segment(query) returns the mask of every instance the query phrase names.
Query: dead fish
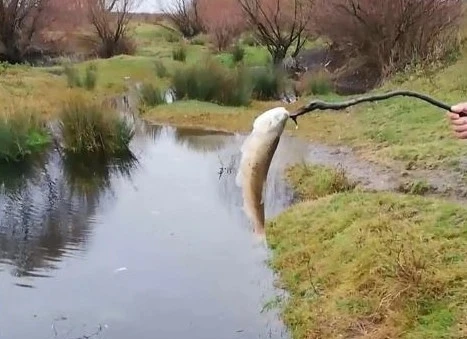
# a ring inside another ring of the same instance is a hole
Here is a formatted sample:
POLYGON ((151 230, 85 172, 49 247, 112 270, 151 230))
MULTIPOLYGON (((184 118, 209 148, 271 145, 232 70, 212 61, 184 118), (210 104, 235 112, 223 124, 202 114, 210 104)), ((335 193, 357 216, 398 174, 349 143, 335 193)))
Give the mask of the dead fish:
POLYGON ((277 107, 263 113, 255 119, 252 131, 241 146, 241 158, 239 167, 236 178, 236 185, 242 188, 243 202, 243 208, 247 216, 253 224, 256 233, 260 234, 264 234, 265 219, 264 204, 266 185, 265 185, 268 173, 271 163, 287 121, 289 117, 289 112, 283 107, 277 107))

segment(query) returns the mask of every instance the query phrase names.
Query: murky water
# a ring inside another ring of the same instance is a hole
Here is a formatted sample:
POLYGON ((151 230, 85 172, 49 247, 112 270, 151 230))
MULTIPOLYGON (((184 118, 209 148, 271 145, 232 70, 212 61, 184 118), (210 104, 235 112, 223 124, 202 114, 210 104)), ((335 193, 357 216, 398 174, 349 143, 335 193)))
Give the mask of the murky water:
MULTIPOLYGON (((2 168, 0 175, 0 315, 0 339, 99 338, 124 339, 166 338, 175 339, 287 338, 283 325, 274 311, 261 312, 265 303, 280 292, 273 289, 273 275, 266 265, 268 252, 263 243, 256 239, 242 211, 241 191, 235 185, 235 176, 242 136, 158 126, 146 126, 139 131, 133 143, 136 159, 101 160, 65 159, 54 151, 34 161, 33 165, 22 168, 2 168)), ((282 171, 286 163, 304 160, 309 148, 284 137, 279 145, 269 176, 266 203, 266 213, 269 218, 291 203, 292 196, 282 179, 282 171)))

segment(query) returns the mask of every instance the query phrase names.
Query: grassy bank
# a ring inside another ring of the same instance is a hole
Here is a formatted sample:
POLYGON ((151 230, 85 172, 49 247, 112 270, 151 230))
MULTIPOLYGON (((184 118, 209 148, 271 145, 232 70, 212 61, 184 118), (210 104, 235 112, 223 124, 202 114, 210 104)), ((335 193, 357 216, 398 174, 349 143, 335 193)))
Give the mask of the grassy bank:
MULTIPOLYGON (((394 98, 384 102, 362 105, 342 112, 322 111, 300 118, 298 131, 290 122, 287 127, 287 133, 299 136, 310 141, 317 141, 335 145, 342 144, 353 146, 361 155, 367 159, 390 165, 397 162, 408 169, 446 167, 458 169, 462 157, 467 156, 467 149, 462 142, 454 139, 443 111, 417 99, 401 98, 394 98)), ((289 105, 276 101, 254 103, 247 108, 233 109, 216 108, 211 104, 197 103, 195 107, 187 103, 160 106, 150 111, 146 116, 149 120, 186 125, 213 127, 227 130, 248 132, 251 128, 253 118, 265 110, 279 106, 284 106, 291 110, 315 98, 332 101, 339 101, 349 99, 333 94, 317 96, 308 96, 301 98, 299 102, 289 105)), ((453 104, 466 100, 465 91, 467 87, 467 78, 460 76, 467 65, 467 49, 458 62, 436 72, 415 72, 393 80, 374 92, 382 92, 394 89, 404 89, 418 91, 432 96, 449 104, 453 104)))
POLYGON ((437 200, 387 193, 364 193, 355 191, 336 194, 298 204, 271 222, 267 228, 268 242, 273 251, 272 267, 279 273, 281 286, 290 293, 290 299, 283 309, 283 317, 293 334, 293 338, 335 338, 339 337, 380 338, 461 338, 466 335, 467 295, 465 288, 467 253, 464 245, 467 239, 465 216, 467 212, 465 207, 437 200))

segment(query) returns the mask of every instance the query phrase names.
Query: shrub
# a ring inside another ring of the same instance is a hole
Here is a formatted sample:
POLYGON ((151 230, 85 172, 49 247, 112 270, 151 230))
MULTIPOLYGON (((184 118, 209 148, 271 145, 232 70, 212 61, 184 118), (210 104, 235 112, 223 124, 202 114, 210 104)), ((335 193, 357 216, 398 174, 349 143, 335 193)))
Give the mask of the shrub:
POLYGON ((160 78, 164 78, 168 76, 169 74, 169 73, 164 63, 159 60, 156 60, 154 64, 156 75, 160 78))
POLYGON ((178 98, 193 99, 215 103, 223 105, 237 106, 246 105, 250 102, 252 88, 251 85, 251 79, 246 69, 242 67, 231 69, 221 65, 217 60, 208 59, 207 61, 199 65, 194 65, 177 70, 172 77, 172 84, 178 98))
POLYGON ((193 46, 194 45, 202 46, 206 44, 205 38, 202 36, 195 36, 197 37, 192 38, 190 42, 193 46))
POLYGON ((333 85, 329 74, 324 71, 320 71, 318 72, 314 72, 307 75, 302 79, 300 86, 302 92, 306 94, 321 95, 325 95, 330 93, 333 89, 333 85))
POLYGON ((301 164, 290 167, 287 172, 287 178, 295 188, 298 194, 301 199, 316 199, 331 194, 353 190, 356 186, 356 183, 352 182, 347 176, 345 171, 342 167, 332 168, 319 165, 301 164))
POLYGON ((84 79, 81 79, 78 69, 74 66, 70 64, 66 64, 64 67, 64 72, 67 79, 68 86, 73 88, 74 87, 83 87, 88 90, 92 90, 95 88, 97 81, 97 67, 95 64, 91 64, 87 65, 85 70, 84 79))
POLYGON ((143 83, 140 94, 141 101, 143 105, 150 107, 154 107, 161 104, 165 103, 165 100, 163 91, 153 85, 154 84, 148 83, 143 83))
POLYGON ((97 66, 94 64, 90 64, 86 67, 85 71, 85 75, 84 78, 83 85, 86 89, 91 90, 95 88, 97 81, 97 66))
POLYGON ((172 32, 168 32, 165 36, 165 40, 170 43, 175 43, 180 42, 180 37, 176 34, 172 32))
POLYGON ((67 79, 67 83, 69 87, 80 87, 82 86, 81 79, 78 72, 77 68, 72 65, 68 64, 67 63, 64 67, 64 73, 67 79))
POLYGON ((129 144, 134 134, 132 127, 115 110, 111 109, 109 105, 92 103, 79 96, 75 96, 70 98, 65 102, 60 115, 60 126, 65 150, 70 153, 76 154, 95 153, 100 153, 108 155, 121 154, 129 151, 129 144))
POLYGON ((271 66, 266 67, 257 67, 251 68, 251 77, 253 84, 253 97, 258 100, 264 100, 277 99, 283 91, 285 86, 286 77, 282 71, 271 66))
POLYGON ((235 44, 232 49, 232 58, 234 63, 236 63, 241 62, 244 58, 245 54, 245 50, 241 45, 237 44, 235 44))
POLYGON ((9 112, 0 117, 0 162, 14 162, 22 160, 29 155, 33 153, 41 150, 51 141, 44 124, 35 112, 32 112, 26 108, 22 108, 17 110, 9 112))
POLYGON ((244 36, 242 40, 245 45, 252 47, 258 46, 259 44, 253 34, 249 33, 244 36))
POLYGON ((185 62, 186 60, 187 55, 186 46, 182 44, 176 48, 172 51, 173 60, 178 61, 185 62))
POLYGON ((381 75, 385 76, 400 70, 413 63, 426 63, 442 59, 456 48, 460 19, 462 11, 462 1, 415 1, 409 0, 395 1, 351 0, 321 0, 316 6, 316 22, 318 33, 328 38, 348 55, 352 55, 366 60, 370 64, 375 65, 380 71, 381 75))

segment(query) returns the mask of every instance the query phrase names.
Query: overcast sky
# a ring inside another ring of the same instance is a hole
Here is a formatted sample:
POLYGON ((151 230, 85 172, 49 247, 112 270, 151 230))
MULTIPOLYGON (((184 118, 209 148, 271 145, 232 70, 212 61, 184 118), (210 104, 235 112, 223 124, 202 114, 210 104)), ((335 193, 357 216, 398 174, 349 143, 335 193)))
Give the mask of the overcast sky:
POLYGON ((165 5, 169 3, 175 1, 173 0, 140 0, 142 2, 141 3, 140 7, 135 11, 140 12, 160 12, 161 8, 158 3, 165 5))

